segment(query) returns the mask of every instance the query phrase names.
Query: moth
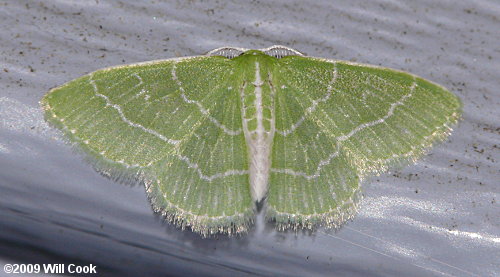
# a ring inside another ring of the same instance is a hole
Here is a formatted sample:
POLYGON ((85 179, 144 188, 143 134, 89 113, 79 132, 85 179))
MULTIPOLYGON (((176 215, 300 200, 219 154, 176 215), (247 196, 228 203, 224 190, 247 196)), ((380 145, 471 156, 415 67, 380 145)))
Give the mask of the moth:
POLYGON ((318 226, 339 227, 356 213, 363 179, 384 172, 390 167, 413 162, 425 153, 435 142, 444 140, 451 132, 461 113, 461 104, 456 96, 441 86, 411 74, 387 68, 344 61, 310 57, 283 45, 256 50, 230 47, 217 48, 201 56, 167 59, 107 68, 93 72, 51 90, 41 101, 47 120, 62 130, 70 140, 91 157, 100 171, 116 179, 144 183, 154 210, 181 228, 188 228, 204 236, 220 233, 233 234, 244 233, 251 227, 258 204, 262 204, 267 219, 276 223, 278 229, 312 229, 318 226))

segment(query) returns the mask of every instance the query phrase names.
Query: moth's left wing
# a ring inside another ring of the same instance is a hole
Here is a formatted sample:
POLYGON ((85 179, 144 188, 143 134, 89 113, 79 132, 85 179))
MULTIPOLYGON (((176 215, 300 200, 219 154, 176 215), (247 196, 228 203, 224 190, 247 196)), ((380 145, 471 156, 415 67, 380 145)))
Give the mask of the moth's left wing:
POLYGON ((48 120, 65 131, 68 137, 93 158, 96 167, 114 177, 134 174, 144 181, 154 209, 181 227, 187 226, 204 235, 220 232, 227 233, 244 232, 253 219, 253 204, 250 197, 247 152, 242 127, 240 100, 231 60, 224 57, 199 57, 175 59, 110 68, 94 72, 54 89, 43 98, 42 104, 46 111, 48 120))

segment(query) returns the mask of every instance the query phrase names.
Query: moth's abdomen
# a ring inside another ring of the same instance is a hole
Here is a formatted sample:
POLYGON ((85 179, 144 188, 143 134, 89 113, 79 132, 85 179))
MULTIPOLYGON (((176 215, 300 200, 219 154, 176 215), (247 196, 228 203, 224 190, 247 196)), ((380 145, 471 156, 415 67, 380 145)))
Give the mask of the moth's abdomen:
POLYGON ((250 182, 252 197, 255 201, 259 201, 263 199, 267 192, 270 168, 270 156, 273 138, 275 131, 274 108, 274 93, 269 78, 268 70, 256 60, 254 69, 253 77, 249 74, 241 90, 243 129, 249 152, 250 174, 250 182))

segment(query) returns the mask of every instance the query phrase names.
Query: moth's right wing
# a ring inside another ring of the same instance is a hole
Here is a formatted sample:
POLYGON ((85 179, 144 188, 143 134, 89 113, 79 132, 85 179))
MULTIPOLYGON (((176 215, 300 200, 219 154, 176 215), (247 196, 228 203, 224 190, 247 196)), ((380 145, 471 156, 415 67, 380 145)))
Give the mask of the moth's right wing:
POLYGON ((374 66, 304 57, 287 57, 280 60, 280 64, 273 73, 276 92, 276 132, 273 148, 272 170, 268 200, 269 208, 268 217, 276 220, 282 227, 313 227, 319 224, 339 226, 355 212, 361 179, 385 171, 392 166, 416 161, 435 142, 440 141, 448 136, 461 114, 461 104, 456 96, 440 86, 408 73, 374 66))

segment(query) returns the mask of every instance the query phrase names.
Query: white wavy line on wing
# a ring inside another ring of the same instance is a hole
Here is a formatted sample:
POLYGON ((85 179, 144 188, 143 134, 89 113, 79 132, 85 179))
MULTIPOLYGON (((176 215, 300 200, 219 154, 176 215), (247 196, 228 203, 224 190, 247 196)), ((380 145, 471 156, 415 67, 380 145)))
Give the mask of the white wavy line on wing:
POLYGON ((338 75, 337 72, 336 65, 334 64, 334 75, 327 88, 327 93, 324 97, 314 100, 313 101, 311 106, 307 108, 303 116, 295 123, 288 129, 283 131, 279 130, 276 130, 276 132, 284 136, 288 136, 290 134, 302 124, 305 119, 306 115, 312 113, 317 107, 320 102, 324 102, 328 100, 331 96, 332 92, 331 94, 332 87, 336 80, 338 75))
POLYGON ((177 82, 179 89, 182 93, 181 96, 182 98, 186 103, 193 104, 197 105, 198 108, 202 114, 206 115, 208 119, 218 127, 222 129, 225 133, 233 136, 236 135, 241 134, 242 130, 240 129, 236 130, 232 130, 228 128, 223 124, 221 124, 218 120, 211 116, 208 110, 203 107, 198 101, 189 99, 184 93, 185 93, 185 91, 180 80, 178 78, 176 74, 176 67, 177 66, 173 65, 171 73, 172 77, 173 80, 177 82))
POLYGON ((316 178, 320 176, 320 172, 322 168, 330 163, 333 158, 339 154, 340 143, 348 139, 353 136, 358 132, 368 127, 383 123, 388 118, 393 115, 394 111, 397 106, 403 105, 404 101, 412 96, 415 88, 418 85, 414 81, 410 88, 410 92, 408 94, 404 95, 396 102, 391 104, 390 108, 385 116, 379 119, 370 122, 364 123, 356 127, 348 133, 348 134, 336 137, 337 145, 337 150, 329 155, 327 159, 320 161, 320 162, 315 173, 311 175, 309 175, 304 172, 296 171, 292 169, 282 168, 279 169, 273 168, 270 170, 273 172, 289 174, 295 176, 300 176, 304 177, 309 180, 316 178))
POLYGON ((203 173, 199 167, 198 164, 191 162, 189 158, 185 156, 178 155, 177 157, 188 165, 189 168, 195 168, 200 178, 207 181, 211 182, 215 179, 221 178, 234 175, 243 175, 248 174, 248 170, 229 170, 225 172, 215 174, 210 176, 203 174, 203 173))
POLYGON ((179 140, 175 140, 168 138, 152 129, 147 128, 140 124, 130 121, 124 114, 120 106, 116 104, 113 104, 107 96, 102 94, 98 93, 97 87, 95 83, 92 79, 92 76, 90 79, 90 83, 91 83, 94 89, 95 95, 102 98, 106 101, 106 106, 110 106, 113 108, 118 112, 121 119, 130 126, 138 128, 148 133, 153 135, 166 142, 174 145, 180 142, 179 140))

